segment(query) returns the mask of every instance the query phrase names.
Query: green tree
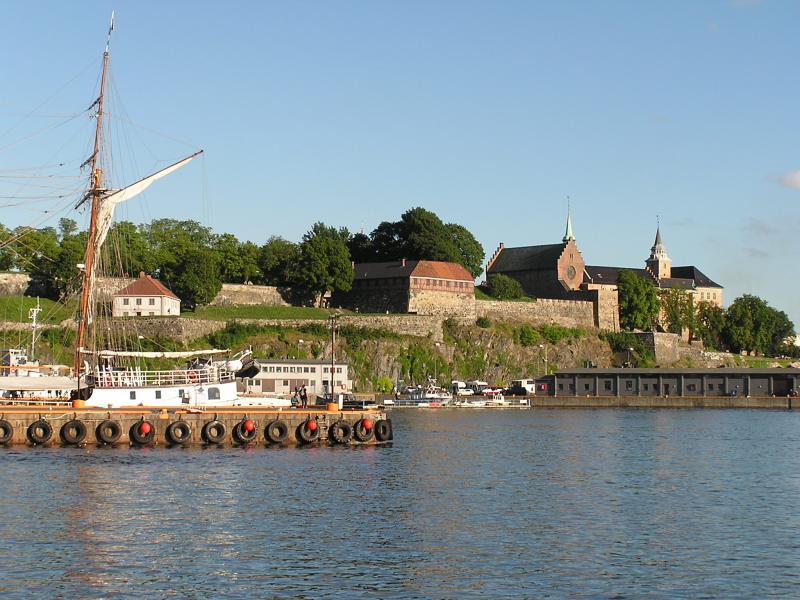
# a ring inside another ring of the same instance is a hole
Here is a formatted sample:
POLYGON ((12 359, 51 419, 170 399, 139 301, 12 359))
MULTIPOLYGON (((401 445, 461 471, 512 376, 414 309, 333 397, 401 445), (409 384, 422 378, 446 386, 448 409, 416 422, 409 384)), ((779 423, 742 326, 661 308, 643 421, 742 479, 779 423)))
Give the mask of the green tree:
POLYGON ((346 243, 349 236, 346 230, 328 227, 321 223, 315 223, 311 230, 305 234, 300 245, 300 256, 294 276, 294 288, 308 297, 316 297, 321 305, 325 293, 336 291, 349 291, 352 285, 353 273, 350 257, 346 243))
POLYGON ((476 239, 471 232, 461 225, 450 223, 445 226, 450 235, 459 257, 456 261, 465 267, 471 273, 473 277, 478 277, 483 271, 483 263, 485 256, 484 250, 482 246, 476 239))
POLYGON ((14 267, 15 259, 15 254, 11 244, 12 232, 5 227, 4 225, 0 224, 0 271, 9 271, 14 267))
POLYGON ((20 226, 13 230, 8 248, 15 255, 13 268, 16 270, 30 272, 35 268, 34 261, 54 259, 59 250, 59 241, 57 231, 51 227, 36 229, 26 226, 20 226))
POLYGON ((438 216, 432 212, 418 206, 407 211, 401 216, 408 256, 406 258, 454 262, 459 262, 460 256, 457 248, 447 228, 438 216))
POLYGON ((676 288, 659 290, 660 311, 666 321, 666 328, 668 332, 679 334, 685 329, 694 330, 695 326, 695 311, 692 297, 687 291, 676 288))
POLYGON ((756 296, 745 294, 731 303, 726 312, 726 326, 724 336, 730 350, 734 352, 747 351, 755 351, 769 355, 782 354, 786 344, 786 340, 795 334, 794 326, 785 313, 770 307, 766 301, 756 296))
POLYGON ((647 280, 628 270, 623 270, 619 273, 618 286, 620 321, 621 328, 626 330, 639 329, 646 330, 652 328, 659 311, 659 299, 655 286, 647 280))
POLYGON ((283 287, 290 285, 294 278, 294 274, 300 255, 299 245, 277 236, 273 236, 259 249, 258 266, 261 273, 261 284, 283 287))
POLYGON ((696 308, 694 336, 702 340, 704 347, 711 349, 720 350, 728 349, 724 338, 726 323, 725 311, 720 307, 709 302, 699 302, 696 308))
POLYGON ((250 241, 244 241, 240 247, 240 251, 242 258, 242 270, 241 274, 243 283, 251 283, 260 280, 261 274, 258 263, 260 249, 256 244, 250 241))
POLYGON ((181 299, 182 309, 194 310, 198 306, 209 304, 220 290, 222 285, 218 255, 213 250, 206 248, 195 248, 182 254, 180 261, 173 266, 174 272, 171 283, 172 291, 181 299))
POLYGON ((42 295, 53 300, 59 300, 64 299, 76 293, 80 288, 82 280, 82 272, 77 265, 83 263, 86 243, 86 233, 75 235, 69 235, 62 240, 48 256, 42 253, 33 256, 30 271, 32 287, 42 295))
POLYGON ((177 276, 179 271, 187 256, 201 249, 211 249, 214 237, 211 229, 201 225, 195 221, 182 221, 171 219, 156 219, 144 228, 154 261, 155 270, 161 279, 168 282, 173 281, 177 276))
POLYGON ((351 236, 347 243, 348 249, 352 260, 357 263, 366 262, 373 262, 377 260, 375 252, 370 237, 363 233, 359 232, 351 236))
POLYGON ((150 248, 144 229, 128 221, 121 221, 113 224, 110 230, 105 243, 101 252, 106 274, 121 276, 136 276, 139 272, 152 273, 156 270, 156 262, 150 248))
POLYGON ((221 280, 225 283, 243 283, 245 267, 241 244, 233 234, 225 233, 218 236, 214 239, 212 247, 218 257, 221 280))
POLYGON ((519 281, 503 274, 489 276, 485 289, 489 295, 500 300, 512 300, 522 298, 524 295, 523 289, 519 281))

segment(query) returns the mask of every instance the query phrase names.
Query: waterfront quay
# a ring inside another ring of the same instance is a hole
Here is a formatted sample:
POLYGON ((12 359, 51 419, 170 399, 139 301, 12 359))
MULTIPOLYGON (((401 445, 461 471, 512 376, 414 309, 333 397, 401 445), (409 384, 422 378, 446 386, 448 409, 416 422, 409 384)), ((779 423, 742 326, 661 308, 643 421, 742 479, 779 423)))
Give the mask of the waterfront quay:
POLYGON ((197 411, 139 408, 106 410, 52 406, 0 406, 0 445, 55 446, 162 446, 173 447, 204 446, 283 446, 377 444, 391 441, 393 437, 391 421, 381 411, 365 410, 289 409, 285 410, 236 407, 197 411))

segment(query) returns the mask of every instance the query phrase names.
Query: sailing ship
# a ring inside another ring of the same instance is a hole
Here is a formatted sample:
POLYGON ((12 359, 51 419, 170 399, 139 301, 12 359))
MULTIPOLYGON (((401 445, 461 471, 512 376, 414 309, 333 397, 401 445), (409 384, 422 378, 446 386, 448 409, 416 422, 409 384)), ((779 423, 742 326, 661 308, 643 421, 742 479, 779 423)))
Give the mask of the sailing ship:
POLYGON ((116 207, 142 193, 155 182, 181 168, 202 154, 200 150, 125 187, 117 189, 106 187, 101 166, 105 112, 105 94, 108 75, 110 39, 115 26, 112 12, 102 63, 98 96, 90 108, 96 121, 92 154, 80 167, 88 166, 90 172, 88 187, 76 205, 76 209, 88 204, 90 215, 84 263, 78 266, 82 269, 81 293, 77 311, 77 330, 72 378, 44 375, 33 377, 6 377, 0 384, 0 389, 6 398, 13 394, 55 393, 59 399, 68 394, 74 407, 91 407, 114 408, 139 406, 160 407, 282 406, 289 401, 271 397, 241 398, 237 395, 236 374, 247 376, 246 352, 229 358, 229 351, 218 349, 180 352, 98 349, 103 341, 98 333, 97 294, 98 267, 101 250, 111 228, 116 207), (187 361, 183 368, 156 370, 141 367, 142 361, 181 359, 187 361))

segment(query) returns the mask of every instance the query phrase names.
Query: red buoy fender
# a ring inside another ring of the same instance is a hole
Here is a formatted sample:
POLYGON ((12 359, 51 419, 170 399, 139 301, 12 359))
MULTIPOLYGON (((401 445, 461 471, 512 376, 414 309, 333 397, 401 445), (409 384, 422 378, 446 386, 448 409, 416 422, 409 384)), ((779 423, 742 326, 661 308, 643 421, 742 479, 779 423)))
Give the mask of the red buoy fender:
POLYGON ((356 424, 354 428, 354 437, 360 442, 368 442, 374 437, 374 424, 372 420, 367 418, 361 418, 356 424))

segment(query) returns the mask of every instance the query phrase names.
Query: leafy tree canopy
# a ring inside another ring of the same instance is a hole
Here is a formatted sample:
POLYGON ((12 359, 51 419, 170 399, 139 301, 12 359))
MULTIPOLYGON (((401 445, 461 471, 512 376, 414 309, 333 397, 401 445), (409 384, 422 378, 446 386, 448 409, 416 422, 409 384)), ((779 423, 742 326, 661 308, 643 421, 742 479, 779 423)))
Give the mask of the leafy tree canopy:
POLYGON ((785 312, 770 307, 766 301, 756 296, 746 294, 733 301, 726 311, 726 322, 723 335, 726 343, 730 350, 737 352, 745 350, 758 352, 770 355, 782 354, 786 344, 787 339, 795 335, 795 329, 785 312))
POLYGON ((647 280, 628 270, 621 270, 618 279, 618 284, 620 323, 621 328, 625 330, 639 329, 646 330, 651 328, 658 314, 660 308, 658 295, 655 286, 647 280))
POLYGON ((300 250, 298 245, 277 236, 273 236, 259 249, 258 264, 261 274, 261 283, 268 285, 283 287, 290 285, 293 279, 294 270, 299 260, 300 250))
POLYGON ((173 267, 172 291, 181 299, 182 309, 192 310, 196 307, 210 303, 220 290, 222 285, 220 274, 219 258, 216 252, 208 248, 194 248, 185 253, 173 267))
POLYGON ((349 235, 345 229, 338 230, 318 222, 304 236, 299 248, 300 255, 294 274, 294 287, 301 292, 305 292, 310 296, 317 296, 320 302, 325 292, 342 291, 349 291, 352 285, 353 273, 349 252, 346 243, 349 235))
POLYGON ((476 278, 482 271, 482 265, 485 255, 482 247, 469 230, 458 224, 451 223, 445 224, 436 214, 421 207, 416 207, 405 212, 397 222, 383 221, 368 237, 363 234, 357 234, 348 240, 348 246, 355 261, 361 262, 398 260, 402 258, 454 262, 461 264, 476 278))

